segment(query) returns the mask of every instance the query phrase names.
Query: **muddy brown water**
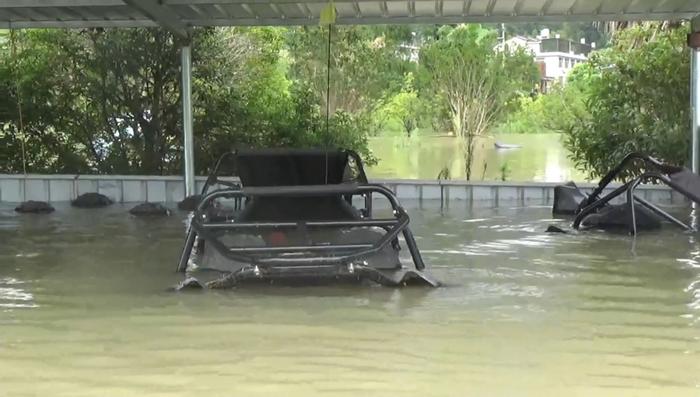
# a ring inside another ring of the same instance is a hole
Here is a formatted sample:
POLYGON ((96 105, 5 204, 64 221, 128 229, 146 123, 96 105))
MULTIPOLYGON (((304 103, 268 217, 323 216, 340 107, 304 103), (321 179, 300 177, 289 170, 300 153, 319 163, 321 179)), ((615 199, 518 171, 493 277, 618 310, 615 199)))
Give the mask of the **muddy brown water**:
POLYGON ((166 290, 180 279, 173 271, 183 237, 183 212, 162 220, 145 221, 128 216, 123 205, 100 210, 78 210, 59 205, 55 213, 47 216, 17 216, 8 205, 0 206, 0 396, 505 396, 700 396, 700 245, 696 236, 669 228, 632 239, 627 236, 596 233, 554 235, 543 232, 552 221, 548 208, 466 209, 463 203, 443 212, 432 206, 409 206, 419 246, 434 275, 448 285, 437 289, 346 286, 245 289, 196 293, 171 293, 166 290))

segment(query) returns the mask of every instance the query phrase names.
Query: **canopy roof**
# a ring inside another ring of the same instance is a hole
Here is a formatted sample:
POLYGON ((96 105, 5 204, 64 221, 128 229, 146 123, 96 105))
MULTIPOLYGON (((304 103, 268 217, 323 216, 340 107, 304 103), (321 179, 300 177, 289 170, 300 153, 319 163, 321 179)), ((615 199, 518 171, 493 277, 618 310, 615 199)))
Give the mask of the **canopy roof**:
MULTIPOLYGON (((317 24, 322 10, 328 0, 0 0, 0 28, 29 28, 52 27, 78 28, 85 27, 127 27, 162 26, 184 35, 189 27, 198 26, 275 25, 302 25, 317 24)), ((338 24, 399 24, 422 23, 497 22, 614 20, 662 20, 690 18, 700 14, 700 1, 696 0, 334 0, 338 24)))

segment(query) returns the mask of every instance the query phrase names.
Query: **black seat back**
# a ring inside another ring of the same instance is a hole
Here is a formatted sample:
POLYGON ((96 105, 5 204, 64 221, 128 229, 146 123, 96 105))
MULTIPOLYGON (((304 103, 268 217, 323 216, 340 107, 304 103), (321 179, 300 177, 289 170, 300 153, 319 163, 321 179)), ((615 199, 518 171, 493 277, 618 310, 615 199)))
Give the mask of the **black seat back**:
POLYGON ((239 150, 236 155, 236 166, 237 172, 243 186, 285 186, 338 184, 343 182, 344 173, 348 163, 348 152, 340 150, 306 149, 264 149, 260 150, 239 150))
MULTIPOLYGON (((344 182, 349 159, 349 152, 342 150, 304 149, 257 149, 253 150, 239 150, 236 154, 236 171, 244 187, 294 186, 339 184, 344 182)), ((240 221, 298 221, 359 219, 359 213, 339 196, 270 197, 253 198, 246 206, 239 218, 240 221)))

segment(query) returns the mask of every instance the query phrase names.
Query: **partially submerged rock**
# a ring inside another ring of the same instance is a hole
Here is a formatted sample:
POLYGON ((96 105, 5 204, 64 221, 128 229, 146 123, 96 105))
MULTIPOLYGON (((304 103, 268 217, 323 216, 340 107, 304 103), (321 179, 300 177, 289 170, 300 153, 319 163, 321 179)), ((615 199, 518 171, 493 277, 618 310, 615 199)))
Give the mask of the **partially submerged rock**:
POLYGON ((79 196, 74 200, 71 203, 72 206, 82 208, 95 208, 104 207, 113 204, 112 200, 106 196, 95 192, 89 192, 91 193, 86 193, 79 196))
POLYGON ((15 211, 21 213, 52 213, 55 209, 49 203, 42 201, 36 201, 30 200, 22 203, 15 208, 15 211))
POLYGON ((166 207, 158 203, 145 202, 141 204, 137 205, 129 210, 129 213, 135 216, 170 216, 170 210, 166 207))
POLYGON ((202 197, 201 195, 197 194, 196 195, 188 196, 178 203, 178 209, 186 211, 194 211, 196 208, 202 197))

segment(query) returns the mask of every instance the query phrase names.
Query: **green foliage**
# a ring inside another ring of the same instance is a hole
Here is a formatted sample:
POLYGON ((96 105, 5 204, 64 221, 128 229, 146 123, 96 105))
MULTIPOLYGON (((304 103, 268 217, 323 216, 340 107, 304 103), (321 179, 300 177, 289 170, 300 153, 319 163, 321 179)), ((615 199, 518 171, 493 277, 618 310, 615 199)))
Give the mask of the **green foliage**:
POLYGON ((538 79, 538 73, 531 56, 523 50, 497 52, 493 50, 497 42, 497 32, 477 25, 460 25, 456 27, 446 26, 439 30, 436 38, 428 42, 421 50, 420 56, 421 66, 421 77, 434 93, 444 99, 450 110, 453 133, 462 138, 465 160, 465 174, 470 180, 475 137, 486 133, 492 126, 522 93, 531 91, 538 79))
POLYGON ((500 180, 505 182, 508 178, 512 170, 509 166, 508 162, 504 162, 499 169, 500 173, 500 180))
POLYGON ((517 106, 517 110, 506 115, 503 121, 494 128, 499 132, 512 133, 536 133, 551 132, 546 129, 545 125, 547 122, 547 105, 551 96, 545 94, 533 98, 530 96, 523 96, 518 99, 517 106))
POLYGON ((411 137, 413 131, 417 128, 420 115, 421 103, 418 97, 418 94, 413 85, 413 74, 407 73, 405 79, 404 86, 401 91, 392 96, 381 108, 380 113, 386 114, 386 118, 400 123, 407 137, 411 137))
POLYGON ((436 179, 439 181, 445 180, 449 180, 451 179, 450 170, 448 166, 446 164, 440 171, 438 174, 436 179))
POLYGON ((569 131, 571 127, 577 124, 579 120, 587 115, 585 101, 588 96, 586 82, 581 80, 578 76, 584 65, 578 65, 571 73, 572 80, 565 85, 554 85, 548 93, 539 95, 535 97, 527 96, 520 97, 515 111, 508 114, 496 128, 499 132, 514 133, 564 133, 569 131))
POLYGON ((368 165, 375 164, 377 160, 372 154, 368 147, 368 136, 366 132, 368 128, 369 119, 363 115, 355 115, 343 110, 337 110, 330 118, 326 129, 326 119, 315 100, 314 92, 310 87, 299 84, 294 86, 291 94, 292 102, 291 106, 288 110, 287 118, 278 124, 276 128, 264 135, 258 145, 265 147, 334 147, 351 148, 357 151, 368 165))
MULTIPOLYGON (((613 47, 593 54, 591 63, 576 66, 567 85, 554 87, 547 95, 529 96, 539 77, 531 56, 523 51, 493 52, 500 32, 478 25, 438 26, 336 26, 332 27, 330 95, 326 93, 327 75, 328 27, 270 28, 202 28, 193 30, 193 90, 196 172, 205 173, 212 159, 235 147, 282 146, 341 146, 355 149, 371 162, 377 161, 368 149, 367 136, 383 133, 407 135, 454 132, 464 152, 466 177, 470 179, 475 138, 494 130, 523 133, 549 131, 564 133, 578 166, 598 175, 629 150, 643 150, 678 164, 685 159, 688 79, 683 29, 664 31, 657 25, 646 24, 628 29, 617 36, 613 47), (409 61, 420 46, 420 63, 409 61)), ((181 173, 182 142, 179 39, 160 29, 87 29, 83 30, 33 30, 16 32, 13 39, 7 31, 0 31, 0 172, 21 172, 26 161, 27 172, 94 173, 181 173)), ((605 38, 599 23, 546 24, 564 37, 600 42, 605 38)), ((527 24, 518 27, 507 25, 508 34, 535 34, 545 25, 527 24)))
POLYGON ((612 47, 593 54, 588 64, 583 65, 572 78, 571 83, 587 86, 585 112, 570 121, 564 131, 566 135, 566 144, 577 166, 594 176, 600 176, 611 170, 628 152, 637 151, 646 153, 675 164, 683 164, 688 157, 689 81, 689 59, 685 42, 687 29, 683 27, 663 31, 658 24, 646 24, 621 31, 614 39, 612 47))
MULTIPOLYGON (((23 168, 22 145, 25 141, 27 172, 97 173, 155 173, 172 174, 181 172, 182 132, 181 120, 179 43, 173 35, 161 29, 90 29, 86 30, 29 30, 17 35, 16 40, 0 39, 0 172, 21 172, 23 168)), ((287 30, 274 28, 194 29, 193 44, 193 108, 197 173, 205 173, 213 158, 235 147, 246 146, 340 146, 352 148, 374 161, 367 147, 366 133, 368 128, 363 116, 340 111, 333 113, 326 133, 326 119, 306 81, 288 78, 292 66, 284 55, 287 48, 287 30)))
POLYGON ((406 38, 406 29, 391 27, 345 26, 331 26, 330 85, 330 98, 326 98, 329 27, 310 26, 291 29, 287 32, 286 39, 289 52, 292 62, 290 73, 292 80, 306 82, 312 90, 319 103, 324 110, 328 102, 332 114, 338 109, 353 113, 369 113, 388 90, 398 91, 402 85, 404 74, 412 70, 413 64, 396 55, 398 43, 406 38))

